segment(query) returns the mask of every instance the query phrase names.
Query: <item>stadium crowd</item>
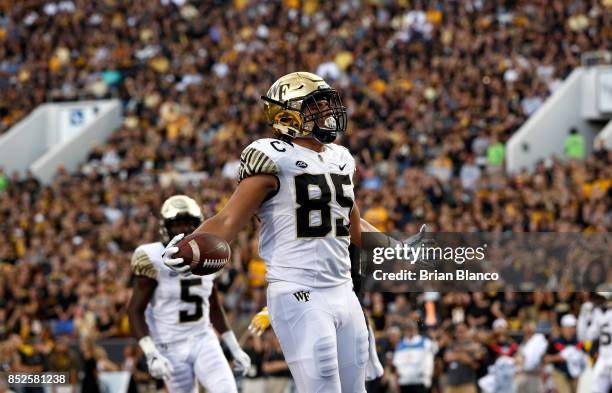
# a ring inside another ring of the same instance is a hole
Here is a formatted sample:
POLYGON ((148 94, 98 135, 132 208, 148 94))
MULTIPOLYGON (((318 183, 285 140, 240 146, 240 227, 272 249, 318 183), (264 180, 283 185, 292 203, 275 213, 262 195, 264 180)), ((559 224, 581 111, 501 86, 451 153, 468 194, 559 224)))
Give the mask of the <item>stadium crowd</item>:
MULTIPOLYGON (((51 185, 42 185, 31 176, 20 177, 0 170, 0 232, 7 235, 0 245, 0 368, 27 370, 85 370, 82 385, 88 387, 97 370, 130 369, 136 381, 150 381, 136 347, 126 346, 123 365, 112 362, 96 342, 101 338, 130 336, 125 307, 130 295, 130 255, 139 244, 158 240, 157 213, 164 199, 179 192, 196 198, 207 217, 221 208, 235 186, 239 154, 250 141, 269 134, 259 98, 276 78, 290 71, 307 70, 321 74, 339 89, 350 114, 349 134, 339 140, 357 157, 357 202, 365 218, 382 230, 415 232, 423 221, 432 224, 434 231, 520 231, 609 232, 612 227, 612 153, 600 147, 590 156, 556 157, 541 163, 533 173, 507 175, 503 167, 506 140, 578 64, 585 51, 612 49, 612 4, 608 1, 421 1, 347 0, 338 2, 286 0, 262 3, 248 0, 192 2, 181 0, 115 2, 111 1, 62 0, 53 1, 0 2, 0 132, 6 130, 42 102, 117 97, 123 101, 126 121, 104 146, 95 146, 77 174, 60 173, 51 185), (78 351, 67 344, 78 341, 78 351)), ((416 334, 415 320, 431 340, 433 363, 434 387, 474 385, 501 348, 509 348, 538 331, 556 341, 572 323, 565 315, 576 315, 587 294, 542 292, 524 293, 451 293, 439 295, 400 295, 368 293, 365 304, 379 338, 379 355, 389 372, 370 391, 393 389, 402 364, 392 367, 402 339, 416 334), (464 345, 475 355, 469 361, 456 355, 464 345)), ((265 266, 257 254, 256 222, 233 245, 233 260, 218 281, 235 331, 243 332, 250 318, 264 305, 265 266)), ((267 333, 262 340, 244 334, 243 339, 257 366, 248 379, 270 376, 286 378, 273 334, 267 333)))

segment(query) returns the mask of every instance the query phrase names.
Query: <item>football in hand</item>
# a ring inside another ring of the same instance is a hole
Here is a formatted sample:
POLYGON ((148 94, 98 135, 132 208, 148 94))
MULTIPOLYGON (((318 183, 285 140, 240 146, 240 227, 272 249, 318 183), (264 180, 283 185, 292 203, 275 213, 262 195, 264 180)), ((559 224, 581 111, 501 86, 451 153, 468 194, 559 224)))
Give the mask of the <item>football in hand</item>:
POLYGON ((222 269, 228 263, 231 253, 230 245, 223 239, 211 234, 201 232, 192 234, 183 238, 177 245, 179 251, 172 257, 177 258, 183 258, 185 264, 191 265, 191 272, 195 275, 200 275, 200 276, 212 274, 222 269))

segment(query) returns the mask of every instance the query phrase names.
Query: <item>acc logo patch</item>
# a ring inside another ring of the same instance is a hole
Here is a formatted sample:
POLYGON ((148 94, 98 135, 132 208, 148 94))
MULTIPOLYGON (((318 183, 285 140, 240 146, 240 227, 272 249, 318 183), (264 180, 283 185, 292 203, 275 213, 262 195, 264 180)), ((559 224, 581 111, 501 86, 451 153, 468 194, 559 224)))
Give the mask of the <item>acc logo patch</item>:
POLYGON ((309 165, 308 164, 300 160, 296 161, 296 166, 300 168, 305 168, 309 165))

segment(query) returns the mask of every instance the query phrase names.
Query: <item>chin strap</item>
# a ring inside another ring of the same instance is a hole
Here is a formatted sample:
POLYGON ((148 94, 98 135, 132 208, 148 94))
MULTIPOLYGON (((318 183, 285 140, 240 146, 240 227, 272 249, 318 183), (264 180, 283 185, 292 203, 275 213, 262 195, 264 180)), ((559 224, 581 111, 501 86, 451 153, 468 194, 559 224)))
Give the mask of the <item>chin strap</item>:
POLYGON ((323 130, 315 124, 313 128, 312 134, 315 139, 324 144, 327 144, 332 142, 336 139, 337 135, 336 131, 323 130))

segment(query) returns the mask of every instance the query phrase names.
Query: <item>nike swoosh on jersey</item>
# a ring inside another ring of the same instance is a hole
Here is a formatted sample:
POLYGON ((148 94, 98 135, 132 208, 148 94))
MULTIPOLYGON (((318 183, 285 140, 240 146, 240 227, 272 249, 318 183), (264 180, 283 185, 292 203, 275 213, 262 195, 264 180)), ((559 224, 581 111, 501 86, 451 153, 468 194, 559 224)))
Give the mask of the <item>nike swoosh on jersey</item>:
POLYGON ((343 165, 339 165, 339 168, 341 171, 345 169, 343 168, 345 168, 347 164, 346 163, 343 165))

